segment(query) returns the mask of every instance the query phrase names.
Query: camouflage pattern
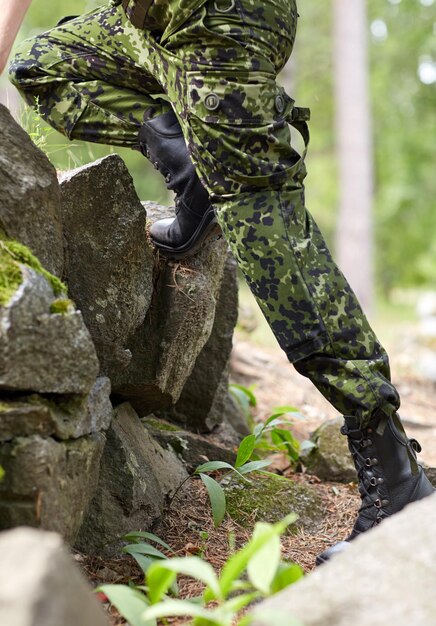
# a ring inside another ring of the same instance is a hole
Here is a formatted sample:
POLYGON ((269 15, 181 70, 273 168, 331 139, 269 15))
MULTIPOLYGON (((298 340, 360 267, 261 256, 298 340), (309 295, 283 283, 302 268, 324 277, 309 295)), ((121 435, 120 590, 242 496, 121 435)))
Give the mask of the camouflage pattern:
MULTIPOLYGON (((202 180, 209 191, 226 238, 282 349, 301 374, 308 377, 341 414, 357 416, 363 426, 373 419, 394 414, 399 405, 399 395, 390 381, 389 359, 369 325, 352 290, 335 263, 316 224, 304 205, 305 160, 291 146, 291 128, 300 132, 307 144, 308 132, 304 113, 275 81, 291 53, 296 33, 297 9, 293 0, 209 0, 192 4, 192 11, 183 13, 182 24, 176 12, 166 17, 159 30, 138 30, 130 24, 117 0, 22 44, 11 66, 11 78, 28 102, 34 105, 49 123, 70 138, 136 148, 138 130, 143 121, 167 111, 172 105, 180 120, 193 161, 202 180)), ((189 6, 189 0, 173 0, 168 7, 189 6)))

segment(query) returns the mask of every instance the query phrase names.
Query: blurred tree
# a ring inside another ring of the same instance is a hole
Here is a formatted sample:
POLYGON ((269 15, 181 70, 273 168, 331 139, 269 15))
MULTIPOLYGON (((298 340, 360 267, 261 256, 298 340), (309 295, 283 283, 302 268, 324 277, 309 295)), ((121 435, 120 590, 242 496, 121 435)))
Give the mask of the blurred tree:
POLYGON ((373 305, 373 239, 372 216, 373 192, 373 162, 370 107, 368 89, 367 21, 366 0, 333 0, 334 65, 336 122, 340 193, 337 223, 336 252, 339 265, 346 275, 366 311, 373 305))

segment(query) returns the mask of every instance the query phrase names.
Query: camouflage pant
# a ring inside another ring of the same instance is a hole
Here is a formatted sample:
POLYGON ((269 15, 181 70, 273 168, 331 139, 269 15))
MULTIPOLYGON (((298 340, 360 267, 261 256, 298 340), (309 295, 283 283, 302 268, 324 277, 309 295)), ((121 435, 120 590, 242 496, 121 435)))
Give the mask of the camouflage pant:
MULTIPOLYGON (((351 288, 333 260, 316 223, 305 207, 303 180, 305 176, 304 159, 291 147, 289 122, 298 117, 292 101, 275 79, 292 52, 298 12, 292 0, 208 0, 175 29, 168 25, 163 33, 136 30, 126 19, 116 0, 109 4, 23 43, 11 67, 11 79, 31 105, 37 103, 43 118, 69 138, 136 147, 138 129, 144 120, 166 112, 172 105, 180 120, 193 162, 216 207, 218 220, 244 275, 283 350, 299 372, 310 379, 341 414, 357 416, 362 423, 394 413, 399 405, 399 395, 390 381, 389 359, 370 327, 351 288)), ((306 122, 292 122, 305 136, 307 129, 306 122)))

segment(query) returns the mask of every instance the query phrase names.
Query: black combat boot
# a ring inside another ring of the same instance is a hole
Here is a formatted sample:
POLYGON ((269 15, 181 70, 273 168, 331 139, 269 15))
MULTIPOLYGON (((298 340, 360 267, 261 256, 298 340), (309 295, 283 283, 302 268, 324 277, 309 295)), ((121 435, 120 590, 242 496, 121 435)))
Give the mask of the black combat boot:
POLYGON ((362 533, 377 525, 386 518, 398 512, 408 504, 432 494, 434 489, 417 461, 416 453, 422 450, 417 440, 407 438, 399 417, 396 415, 389 419, 381 436, 377 431, 377 424, 360 429, 355 419, 346 416, 341 432, 348 437, 348 442, 357 472, 359 488, 362 502, 354 527, 349 537, 324 551, 315 559, 318 566, 337 554, 348 548, 349 542, 362 533))
POLYGON ((175 114, 171 111, 145 122, 139 133, 139 143, 141 151, 165 177, 168 188, 176 193, 175 207, 176 217, 156 221, 149 231, 154 244, 167 256, 178 259, 191 255, 198 251, 205 239, 214 234, 218 235, 219 229, 208 193, 202 184, 196 172, 189 155, 179 122, 175 114))

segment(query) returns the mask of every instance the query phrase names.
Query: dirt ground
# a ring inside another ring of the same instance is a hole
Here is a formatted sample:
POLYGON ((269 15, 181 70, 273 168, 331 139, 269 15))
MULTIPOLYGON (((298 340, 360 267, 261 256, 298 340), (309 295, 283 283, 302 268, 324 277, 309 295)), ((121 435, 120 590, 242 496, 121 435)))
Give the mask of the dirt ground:
MULTIPOLYGON (((323 398, 309 381, 299 376, 277 348, 256 344, 244 333, 236 335, 231 366, 232 381, 248 386, 253 385, 258 404, 254 412, 256 421, 266 419, 275 406, 290 405, 297 407, 303 416, 294 421, 294 434, 300 439, 306 439, 321 422, 336 415, 335 411, 323 398)), ((159 527, 153 530, 180 555, 199 555, 207 559, 218 571, 233 550, 241 547, 249 538, 249 531, 227 518, 218 529, 214 528, 205 491, 200 481, 192 481, 181 494, 159 527)), ((283 556, 300 564, 307 573, 314 567, 316 555, 330 545, 345 538, 352 526, 359 504, 359 498, 356 486, 321 482, 316 477, 303 473, 292 473, 285 457, 278 457, 273 465, 290 478, 313 486, 321 495, 326 514, 322 527, 314 534, 301 532, 282 538, 283 556)), ((405 355, 400 342, 394 342, 391 351, 393 378, 402 396, 402 417, 409 435, 418 439, 423 447, 421 460, 431 466, 436 466, 436 437, 435 384, 416 375, 411 364, 410 356, 405 355)), ((122 557, 108 561, 89 559, 76 555, 92 584, 97 585, 103 582, 126 583, 130 580, 143 583, 140 572, 130 557, 122 557)), ((191 580, 183 578, 180 582, 181 596, 192 597, 201 593, 201 587, 191 580)), ((111 626, 121 626, 125 623, 110 605, 102 602, 110 616, 111 626)), ((189 622, 180 619, 168 620, 168 624, 180 626, 189 622)))

